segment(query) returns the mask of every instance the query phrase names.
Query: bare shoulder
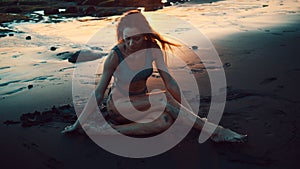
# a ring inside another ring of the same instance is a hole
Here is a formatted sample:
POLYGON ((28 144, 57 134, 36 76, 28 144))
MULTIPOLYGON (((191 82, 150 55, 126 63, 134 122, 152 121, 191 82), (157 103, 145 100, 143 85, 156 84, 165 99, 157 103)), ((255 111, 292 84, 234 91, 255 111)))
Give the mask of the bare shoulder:
POLYGON ((118 57, 116 52, 114 52, 116 51, 112 49, 109 54, 108 54, 106 59, 105 61, 105 65, 106 67, 113 68, 117 67, 118 63, 118 57))

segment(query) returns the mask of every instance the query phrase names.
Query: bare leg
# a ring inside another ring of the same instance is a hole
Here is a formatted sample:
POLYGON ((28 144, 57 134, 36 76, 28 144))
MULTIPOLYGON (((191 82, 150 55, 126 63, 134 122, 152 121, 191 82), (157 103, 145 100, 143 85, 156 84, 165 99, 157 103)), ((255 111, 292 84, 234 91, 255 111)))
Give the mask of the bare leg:
MULTIPOLYGON (((207 122, 207 120, 208 119, 199 117, 198 115, 191 111, 187 108, 174 99, 168 92, 163 92, 165 93, 167 98, 167 102, 165 103, 167 111, 170 114, 173 119, 176 119, 180 111, 180 107, 183 114, 187 118, 182 122, 186 123, 194 123, 194 127, 195 128, 201 131, 206 121, 209 126, 209 127, 216 128, 214 132, 211 137, 211 139, 215 142, 244 142, 247 136, 239 134, 229 129, 226 129, 219 125, 216 125, 212 123, 207 122), (196 118, 195 124, 194 121, 195 116, 196 118)), ((122 129, 121 125, 117 128, 120 130, 127 131, 125 132, 129 134, 129 130, 139 130, 140 127, 144 127, 144 130, 140 132, 146 131, 151 132, 151 128, 155 127, 154 123, 148 126, 145 126, 145 124, 133 123, 122 129)), ((137 107, 141 107, 145 106, 148 102, 147 101, 148 97, 140 97, 139 96, 138 101, 134 102, 134 106, 137 107)), ((135 131, 130 131, 130 132, 135 133, 135 131)), ((160 93, 154 93, 157 94, 162 94, 160 93)))
POLYGON ((169 127, 172 125, 173 121, 172 117, 167 113, 165 112, 158 118, 154 118, 150 115, 144 118, 148 118, 154 121, 147 123, 133 123, 121 125, 119 125, 114 126, 112 127, 121 133, 127 135, 142 135, 159 133, 164 131, 169 127))
MULTIPOLYGON (((127 124, 117 125, 110 124, 112 128, 121 133, 127 135, 143 135, 159 133, 165 131, 168 127, 172 125, 173 121, 172 117, 168 114, 169 113, 164 112, 158 118, 154 117, 150 114, 144 118, 152 122, 147 123, 131 123, 127 124)), ((94 123, 90 123, 88 124, 84 124, 83 127, 86 130, 88 130, 90 134, 105 134, 110 135, 114 133, 112 132, 111 132, 107 126, 109 124, 100 125, 102 124, 94 123)))
POLYGON ((199 116, 185 107, 177 101, 167 92, 164 94, 166 94, 168 101, 166 104, 166 108, 169 110, 170 114, 174 119, 178 116, 179 111, 180 107, 186 117, 184 122, 186 123, 190 123, 194 121, 195 116, 197 118, 195 122, 193 127, 201 131, 206 121, 209 126, 216 128, 216 129, 212 135, 211 138, 214 142, 244 142, 247 136, 248 135, 242 135, 235 132, 229 129, 226 129, 219 125, 218 126, 212 123, 207 122, 207 119, 199 117, 199 116), (192 118, 190 117, 193 116, 192 118))
MULTIPOLYGON (((186 116, 184 123, 189 123, 194 122, 193 118, 196 116, 196 120, 194 126, 195 129, 201 130, 207 121, 205 118, 201 118, 196 114, 191 111, 178 102, 167 92, 165 92, 167 97, 166 108, 168 113, 164 112, 160 117, 156 119, 150 114, 142 117, 145 118, 149 118, 155 121, 148 123, 134 123, 119 125, 114 125, 113 128, 120 132, 124 134, 133 135, 139 135, 157 133, 163 131, 171 125, 173 121, 172 118, 175 119, 177 118, 180 108, 186 116), (194 116, 192 119, 191 116, 194 116)), ((214 142, 243 142, 246 137, 245 135, 241 135, 229 129, 226 129, 221 126, 218 126, 212 123, 207 123, 216 128, 211 138, 214 142)), ((138 96, 138 99, 133 103, 138 107, 149 106, 148 97, 142 97, 138 96)), ((142 118, 140 115, 138 118, 142 118)), ((128 103, 131 104, 131 102, 128 103)))

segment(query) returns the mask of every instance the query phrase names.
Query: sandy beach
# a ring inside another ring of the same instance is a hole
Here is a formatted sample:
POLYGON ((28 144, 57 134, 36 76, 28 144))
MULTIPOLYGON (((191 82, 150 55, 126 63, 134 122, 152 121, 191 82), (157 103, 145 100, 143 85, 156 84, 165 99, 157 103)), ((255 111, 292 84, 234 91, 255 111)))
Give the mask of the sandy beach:
MULTIPOLYGON (((246 143, 231 144, 227 143, 216 144, 209 140, 202 144, 198 143, 199 131, 191 130, 187 137, 172 149, 160 155, 148 158, 134 159, 118 156, 104 150, 93 142, 88 136, 80 132, 64 135, 59 132, 77 118, 73 108, 72 81, 75 64, 67 60, 78 51, 85 52, 90 56, 98 56, 90 61, 81 63, 94 68, 103 62, 107 54, 115 41, 114 28, 119 15, 104 18, 84 17, 66 19, 62 22, 50 23, 43 20, 37 23, 30 22, 18 23, 6 23, 1 26, 1 30, 8 30, 5 36, 0 38, 0 129, 2 136, 0 140, 1 150, 1 168, 73 168, 142 169, 187 168, 192 169, 205 168, 213 168, 224 169, 230 168, 257 169, 290 169, 297 168, 297 161, 300 155, 298 149, 300 141, 299 132, 300 117, 299 113, 300 103, 300 97, 297 89, 300 84, 300 47, 300 4, 298 0, 275 1, 261 0, 256 1, 234 0, 205 2, 195 1, 174 5, 157 11, 144 13, 158 23, 154 27, 163 33, 172 36, 189 31, 181 24, 169 26, 168 19, 163 17, 155 18, 159 14, 168 15, 185 21, 197 28, 213 45, 221 59, 226 76, 227 88, 227 98, 226 105, 220 125, 248 135, 248 139, 246 143), (40 118, 33 121, 29 121, 31 115, 40 118), (99 36, 103 38, 94 41, 99 36)), ((193 60, 192 56, 188 53, 189 65, 193 73, 197 78, 203 104, 200 108, 199 116, 207 116, 210 94, 209 83, 205 72, 209 69, 220 70, 208 59, 201 62, 193 60)), ((101 77, 101 72, 95 72, 89 76, 84 76, 81 84, 86 90, 94 87, 93 78, 101 77)), ((160 85, 159 78, 151 77, 150 82, 153 88, 160 85)), ((84 105, 87 97, 77 100, 77 105, 84 105)), ((197 51, 202 49, 199 45, 197 51)))

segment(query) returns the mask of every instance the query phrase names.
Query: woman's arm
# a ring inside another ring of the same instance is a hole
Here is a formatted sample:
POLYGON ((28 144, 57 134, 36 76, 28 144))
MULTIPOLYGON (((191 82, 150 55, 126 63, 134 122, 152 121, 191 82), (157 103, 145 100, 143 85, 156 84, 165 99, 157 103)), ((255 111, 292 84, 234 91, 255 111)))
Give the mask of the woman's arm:
POLYGON ((117 67, 118 60, 117 59, 114 52, 113 51, 107 56, 107 60, 106 58, 103 69, 103 73, 99 82, 96 88, 91 94, 88 101, 83 110, 74 124, 70 126, 67 126, 62 132, 62 133, 69 132, 73 131, 77 129, 80 123, 79 122, 85 121, 90 114, 95 111, 98 105, 102 103, 105 91, 106 91, 107 87, 109 84, 116 67, 117 67), (96 97, 96 101, 95 103, 95 99, 96 97))
POLYGON ((157 69, 158 69, 159 73, 163 80, 165 86, 169 93, 170 93, 180 104, 181 100, 180 90, 177 83, 173 77, 171 76, 167 67, 164 60, 162 51, 158 48, 159 49, 153 49, 152 52, 157 69))

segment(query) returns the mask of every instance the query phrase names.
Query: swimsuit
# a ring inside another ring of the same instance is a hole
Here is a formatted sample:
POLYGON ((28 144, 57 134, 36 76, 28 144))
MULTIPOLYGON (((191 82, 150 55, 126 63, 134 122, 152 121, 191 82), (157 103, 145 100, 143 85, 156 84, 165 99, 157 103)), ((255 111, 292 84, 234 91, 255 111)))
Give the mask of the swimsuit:
POLYGON ((117 54, 119 61, 119 65, 117 69, 114 73, 114 79, 113 88, 116 87, 122 93, 126 96, 126 95, 136 95, 143 94, 147 93, 147 87, 141 92, 130 92, 127 94, 123 87, 125 87, 129 88, 130 83, 142 80, 147 80, 149 76, 151 76, 153 72, 153 68, 152 66, 153 58, 151 54, 149 57, 148 53, 150 54, 148 50, 146 52, 146 57, 144 67, 144 69, 138 70, 134 70, 130 69, 130 68, 124 59, 124 57, 122 53, 119 48, 116 46, 111 50, 114 50, 117 54), (121 64, 122 60, 123 61, 125 62, 121 64))

